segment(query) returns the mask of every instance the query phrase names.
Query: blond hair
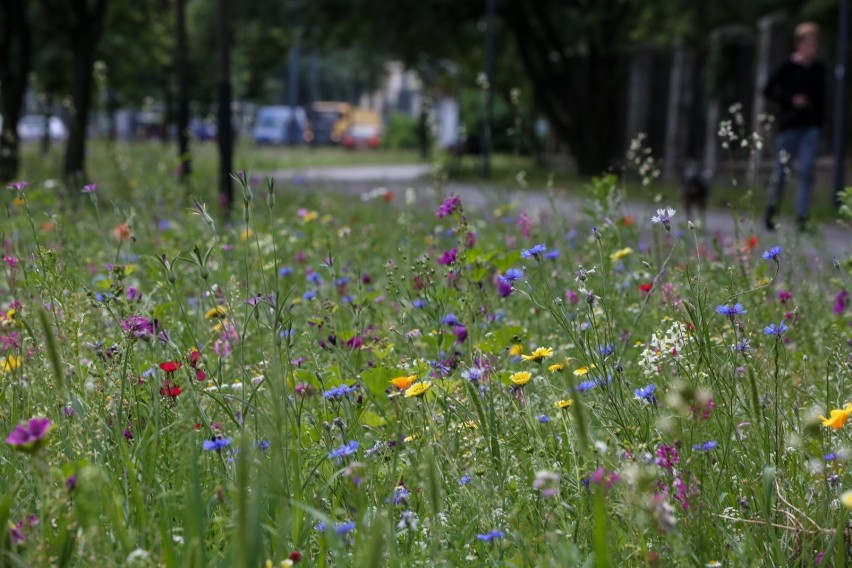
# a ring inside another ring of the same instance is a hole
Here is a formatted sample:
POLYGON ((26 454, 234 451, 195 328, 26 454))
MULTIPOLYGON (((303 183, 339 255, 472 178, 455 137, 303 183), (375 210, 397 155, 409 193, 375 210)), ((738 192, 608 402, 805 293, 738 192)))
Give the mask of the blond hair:
POLYGON ((813 34, 818 37, 820 33, 820 28, 816 23, 812 22, 804 22, 797 25, 794 30, 794 36, 796 40, 800 40, 805 36, 809 34, 813 34))

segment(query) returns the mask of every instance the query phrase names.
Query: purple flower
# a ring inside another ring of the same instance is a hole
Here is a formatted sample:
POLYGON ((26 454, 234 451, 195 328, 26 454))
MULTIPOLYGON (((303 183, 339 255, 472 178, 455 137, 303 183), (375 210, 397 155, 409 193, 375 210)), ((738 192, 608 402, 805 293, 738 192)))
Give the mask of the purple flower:
POLYGON ((359 447, 359 442, 353 440, 345 444, 340 447, 333 450, 328 454, 329 459, 337 458, 341 462, 343 458, 356 454, 359 447))
POLYGON ((457 326, 462 325, 460 321, 456 318, 455 314, 449 313, 442 319, 441 323, 445 325, 450 325, 457 326))
POLYGON ((833 311, 835 315, 838 315, 844 311, 848 305, 848 299, 849 293, 845 290, 843 290, 837 294, 834 301, 834 306, 833 311))
POLYGON ((14 182, 9 185, 8 187, 13 190, 18 191, 20 191, 29 186, 29 182, 25 181, 17 181, 19 182, 14 182))
POLYGON ((513 287, 511 283, 503 279, 503 277, 499 277, 497 284, 497 291, 499 297, 504 298, 510 296, 513 292, 513 287))
POLYGON ((504 274, 498 277, 500 280, 507 283, 513 283, 519 279, 523 277, 523 272, 521 269, 511 268, 506 270, 504 274))
POLYGON ((477 539, 486 542, 491 542, 497 539, 502 539, 505 535, 504 531, 495 529, 487 533, 477 534, 477 539))
POLYGON ((587 380, 578 384, 575 388, 576 392, 580 393, 585 392, 594 388, 598 386, 596 380, 587 380))
POLYGON ((763 259, 768 260, 774 260, 777 264, 779 255, 782 253, 782 248, 779 246, 775 246, 763 252, 763 259))
POLYGON ((279 277, 285 277, 291 275, 294 271, 292 267, 288 266, 283 266, 279 269, 278 273, 279 277))
POLYGON ((789 329, 787 325, 782 321, 778 325, 772 324, 769 325, 764 328, 764 335, 773 335, 779 337, 785 333, 789 329))
POLYGON ((139 315, 132 315, 119 322, 123 330, 138 339, 148 339, 155 335, 156 330, 156 326, 155 322, 146 317, 139 315))
POLYGON ((546 415, 540 415, 536 417, 538 421, 542 424, 545 424, 550 422, 550 417, 546 415))
POLYGON ((91 184, 85 185, 82 190, 83 193, 88 193, 90 194, 95 192, 97 188, 97 184, 93 183, 91 184))
POLYGON ((344 384, 342 384, 323 392, 323 397, 329 400, 340 398, 344 398, 357 391, 357 386, 350 387, 344 384))
POLYGON ((231 438, 216 437, 209 440, 204 440, 202 446, 203 450, 208 451, 212 451, 221 452, 221 450, 231 444, 231 438))
POLYGON ((554 250, 547 251, 544 255, 545 258, 549 260, 554 260, 558 259, 560 255, 560 251, 557 249, 552 249, 554 250))
POLYGON ((461 204, 461 200, 459 196, 455 195, 451 195, 444 199, 444 200, 435 213, 438 218, 442 218, 447 216, 453 213, 461 204))
POLYGON ((5 439, 6 443, 21 451, 32 453, 36 451, 43 445, 45 436, 52 428, 51 421, 47 418, 42 418, 36 417, 29 420, 27 424, 19 423, 5 439))
POLYGON ((442 265, 450 265, 456 262, 458 251, 455 247, 454 248, 444 251, 442 255, 437 259, 437 264, 442 265))
POLYGON ((453 333, 456 337, 456 343, 460 344, 464 343, 468 336, 468 331, 466 327, 462 325, 458 325, 453 327, 453 333))
POLYGON ((460 478, 459 483, 460 486, 468 485, 471 481, 471 477, 469 475, 465 475, 460 478))
POLYGON ((136 288, 131 286, 127 288, 126 293, 126 297, 128 301, 135 301, 141 299, 142 295, 136 288))
POLYGON ((418 309, 424 308, 427 304, 426 300, 421 299, 417 299, 412 302, 413 307, 417 308, 418 309))
POLYGON ((540 255, 544 254, 547 250, 546 245, 542 244, 538 244, 528 249, 522 251, 521 256, 524 258, 534 258, 538 260, 540 255))
POLYGON ((733 320, 735 316, 739 315, 743 315, 747 313, 742 304, 737 302, 734 306, 726 305, 721 305, 716 308, 716 312, 721 315, 725 316, 733 320))

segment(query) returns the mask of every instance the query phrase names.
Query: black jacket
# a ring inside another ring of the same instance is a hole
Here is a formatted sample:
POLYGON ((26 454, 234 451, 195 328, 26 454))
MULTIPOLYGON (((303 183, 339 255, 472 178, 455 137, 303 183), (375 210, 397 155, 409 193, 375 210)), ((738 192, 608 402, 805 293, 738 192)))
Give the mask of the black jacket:
POLYGON ((821 126, 824 115, 825 93, 825 65, 819 61, 815 61, 807 67, 788 59, 773 72, 763 91, 764 96, 780 105, 780 112, 777 117, 778 130, 782 131, 790 129, 817 126, 821 126), (793 106, 792 101, 795 94, 802 94, 808 97, 810 104, 807 108, 797 108, 793 106))

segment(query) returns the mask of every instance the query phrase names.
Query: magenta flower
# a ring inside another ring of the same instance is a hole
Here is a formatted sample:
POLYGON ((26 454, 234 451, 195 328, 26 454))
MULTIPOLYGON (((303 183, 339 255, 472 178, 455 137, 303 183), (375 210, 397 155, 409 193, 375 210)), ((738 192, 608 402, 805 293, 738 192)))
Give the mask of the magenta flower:
POLYGON ((837 294, 835 298, 833 310, 834 314, 838 315, 843 312, 846 308, 848 304, 848 298, 849 294, 845 289, 837 294))
POLYGON ((461 204, 461 200, 459 196, 455 195, 451 195, 444 200, 435 213, 438 218, 442 218, 451 214, 459 208, 461 204))
POLYGON ((148 318, 140 315, 131 315, 119 322, 123 330, 138 339, 150 339, 156 332, 156 323, 148 318))
POLYGON ((20 191, 27 187, 30 184, 26 181, 17 181, 19 182, 14 182, 7 186, 11 189, 16 191, 20 191))
POLYGON ((93 183, 91 184, 85 185, 82 190, 83 193, 93 193, 95 192, 97 188, 97 184, 93 183))
POLYGON ((27 424, 18 424, 12 431, 5 440, 6 443, 12 446, 17 450, 23 451, 29 453, 34 453, 43 445, 46 434, 54 427, 48 418, 31 418, 27 424))
POLYGON ((458 252, 457 248, 453 248, 448 250, 447 250, 441 255, 437 261, 437 264, 442 265, 449 265, 453 264, 456 260, 458 252))

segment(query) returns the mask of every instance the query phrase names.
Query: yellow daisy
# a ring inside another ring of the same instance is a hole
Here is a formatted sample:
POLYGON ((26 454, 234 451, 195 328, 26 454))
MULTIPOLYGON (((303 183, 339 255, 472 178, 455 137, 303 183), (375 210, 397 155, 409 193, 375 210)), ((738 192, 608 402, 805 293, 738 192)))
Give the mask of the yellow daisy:
POLYGON ((405 398, 410 398, 414 397, 421 396, 432 386, 432 381, 425 381, 423 382, 417 383, 409 387, 405 392, 405 398))
POLYGON ((852 413, 852 403, 847 403, 843 409, 832 409, 830 412, 830 418, 825 418, 824 416, 820 416, 823 426, 830 427, 836 429, 841 429, 852 413))
POLYGON ((521 372, 517 372, 513 374, 509 377, 510 379, 515 385, 522 386, 529 382, 532 376, 530 372, 523 371, 521 372))
POLYGON ((576 376, 582 376, 586 375, 589 371, 596 368, 597 367, 593 364, 589 366, 586 366, 576 369, 572 372, 576 376))
POLYGON ((633 252, 633 248, 628 247, 620 249, 614 252, 610 255, 611 260, 617 261, 627 256, 633 252))
POLYGON ((390 381, 397 389, 401 390, 405 390, 409 388, 416 379, 416 375, 412 375, 408 376, 402 376, 394 378, 390 381))
POLYGON ((843 505, 848 509, 852 509, 852 490, 850 490, 845 492, 840 496, 840 500, 843 505))
POLYGON ((228 312, 228 308, 226 306, 218 305, 211 309, 206 312, 205 317, 207 319, 218 318, 222 318, 226 316, 228 312))
POLYGON ((5 373, 11 372, 20 367, 22 362, 22 358, 18 356, 12 355, 7 356, 9 357, 0 358, 0 372, 5 373))
POLYGON ((538 347, 540 348, 535 349, 532 354, 528 355, 522 355, 522 359, 525 361, 529 361, 538 362, 553 355, 553 349, 548 347, 546 348, 538 347))
POLYGON ((554 405, 556 408, 563 409, 570 407, 574 403, 573 399, 568 399, 566 400, 561 400, 557 401, 554 405))
POLYGON ((519 343, 515 343, 510 347, 509 352, 510 356, 520 356, 523 352, 523 345, 519 343))
POLYGON ((555 363, 549 366, 548 369, 550 372, 555 373, 563 370, 567 364, 570 359, 566 357, 560 362, 555 363))

